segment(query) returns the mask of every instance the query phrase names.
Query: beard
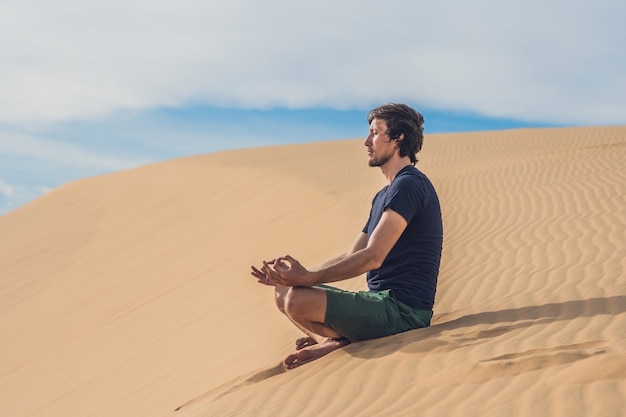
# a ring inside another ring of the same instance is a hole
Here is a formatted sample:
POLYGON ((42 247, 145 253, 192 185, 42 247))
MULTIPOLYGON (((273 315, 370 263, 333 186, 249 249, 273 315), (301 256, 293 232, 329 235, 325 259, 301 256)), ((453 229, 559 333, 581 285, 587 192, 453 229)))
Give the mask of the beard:
POLYGON ((368 163, 369 167, 380 167, 386 164, 391 158, 392 154, 387 154, 383 155, 377 156, 372 155, 369 160, 368 163))

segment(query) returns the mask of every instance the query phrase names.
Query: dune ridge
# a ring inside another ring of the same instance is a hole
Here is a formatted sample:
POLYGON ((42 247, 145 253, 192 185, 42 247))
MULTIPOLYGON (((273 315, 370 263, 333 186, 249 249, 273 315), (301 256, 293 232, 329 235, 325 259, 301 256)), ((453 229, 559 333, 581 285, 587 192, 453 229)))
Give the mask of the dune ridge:
MULTIPOLYGON (((279 365, 299 335, 274 308, 270 289, 258 285, 248 274, 248 266, 268 257, 290 253, 310 266, 345 249, 365 222, 372 196, 384 183, 378 170, 367 167, 362 140, 350 140, 242 150, 179 159, 70 183, 17 210, 0 217, 0 373, 0 411, 8 416, 311 416, 315 415, 370 416, 622 416, 626 398, 626 127, 530 129, 475 133, 427 135, 418 166, 433 180, 442 202, 445 231, 444 254, 432 327, 351 345, 303 367, 285 373, 279 365)), ((340 283, 346 289, 364 288, 362 277, 340 283)))

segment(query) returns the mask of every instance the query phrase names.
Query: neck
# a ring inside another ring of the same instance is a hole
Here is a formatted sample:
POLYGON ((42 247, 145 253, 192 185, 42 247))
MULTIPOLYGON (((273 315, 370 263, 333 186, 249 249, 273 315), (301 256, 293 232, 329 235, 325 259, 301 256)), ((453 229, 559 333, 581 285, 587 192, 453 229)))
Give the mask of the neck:
POLYGON ((384 164, 381 168, 382 173, 387 180, 388 184, 392 184, 391 183, 401 169, 402 169, 408 165, 412 165, 409 157, 400 157, 396 155, 384 164))

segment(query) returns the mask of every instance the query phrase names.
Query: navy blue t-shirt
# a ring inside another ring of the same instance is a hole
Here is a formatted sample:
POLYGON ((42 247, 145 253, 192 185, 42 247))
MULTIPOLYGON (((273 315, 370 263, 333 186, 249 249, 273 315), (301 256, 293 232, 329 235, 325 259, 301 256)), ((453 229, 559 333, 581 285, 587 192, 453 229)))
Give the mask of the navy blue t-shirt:
POLYGON ((380 291, 390 289, 395 298, 411 307, 422 310, 433 310, 443 242, 443 227, 440 206, 437 194, 430 180, 414 166, 410 165, 401 169, 390 185, 379 191, 374 198, 369 218, 363 230, 369 238, 377 225, 385 209, 390 209, 401 215, 408 223, 406 228, 383 262, 380 268, 367 273, 367 281, 370 291, 380 291))

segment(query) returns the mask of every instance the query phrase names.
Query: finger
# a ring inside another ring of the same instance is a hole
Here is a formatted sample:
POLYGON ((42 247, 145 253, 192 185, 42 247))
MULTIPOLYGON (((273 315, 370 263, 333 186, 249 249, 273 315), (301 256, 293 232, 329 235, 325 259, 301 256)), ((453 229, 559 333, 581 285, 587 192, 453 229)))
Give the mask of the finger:
POLYGON ((251 275, 252 275, 258 278, 265 278, 265 273, 256 268, 257 267, 252 266, 251 269, 252 267, 251 275))
POLYGON ((273 285, 271 281, 264 277, 259 277, 257 281, 258 282, 265 285, 273 285))
POLYGON ((286 263, 281 261, 277 261, 274 265, 274 269, 277 271, 281 270, 285 270, 289 269, 289 265, 286 263))
POLYGON ((264 279, 264 283, 267 285, 271 285, 273 286, 278 285, 282 285, 282 284, 279 279, 277 279, 273 277, 268 277, 264 279))
MULTIPOLYGON (((274 264, 270 264, 266 263, 262 269, 264 271, 268 274, 273 275, 279 274, 278 273, 278 267, 282 264, 279 262, 275 262, 274 264)), ((282 263, 283 266, 286 264, 282 263)))
POLYGON ((287 269, 291 267, 291 263, 292 263, 294 259, 287 255, 282 257, 277 258, 275 263, 275 267, 280 265, 281 268, 287 269))
POLYGON ((266 263, 264 261, 264 265, 262 269, 264 273, 266 278, 268 278, 272 280, 276 280, 279 276, 277 272, 270 266, 266 263))

